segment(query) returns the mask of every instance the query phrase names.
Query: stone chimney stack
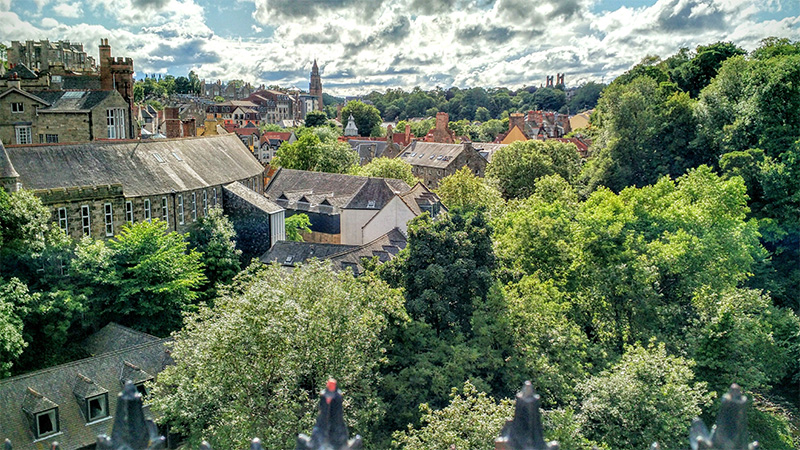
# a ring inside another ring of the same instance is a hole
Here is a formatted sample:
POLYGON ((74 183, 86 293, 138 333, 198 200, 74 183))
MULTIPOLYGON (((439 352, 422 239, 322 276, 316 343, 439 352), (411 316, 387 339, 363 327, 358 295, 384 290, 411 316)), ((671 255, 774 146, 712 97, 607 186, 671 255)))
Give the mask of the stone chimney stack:
POLYGON ((102 39, 99 48, 99 59, 101 83, 101 90, 108 91, 114 89, 112 76, 111 75, 111 48, 108 43, 108 39, 102 39))
POLYGON ((524 115, 520 113, 512 113, 509 117, 509 132, 511 132, 515 126, 519 128, 520 131, 525 132, 524 115))

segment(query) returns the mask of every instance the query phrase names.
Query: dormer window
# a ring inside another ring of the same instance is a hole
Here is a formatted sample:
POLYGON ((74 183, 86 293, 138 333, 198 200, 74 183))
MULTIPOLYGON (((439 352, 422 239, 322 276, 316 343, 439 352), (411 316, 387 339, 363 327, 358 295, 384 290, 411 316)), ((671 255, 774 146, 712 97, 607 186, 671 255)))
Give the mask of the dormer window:
POLYGON ((39 439, 59 432, 58 415, 58 407, 44 412, 36 414, 36 438, 39 439))
POLYGON ((148 392, 145 385, 145 382, 135 383, 135 387, 137 391, 142 397, 142 398, 146 398, 148 394, 148 392))
POLYGON ((96 383, 91 379, 79 373, 78 372, 73 387, 73 393, 80 408, 86 422, 91 423, 109 417, 109 412, 108 391, 96 383))
POLYGON ((103 418, 108 417, 108 393, 103 394, 86 399, 87 421, 92 422, 103 418))

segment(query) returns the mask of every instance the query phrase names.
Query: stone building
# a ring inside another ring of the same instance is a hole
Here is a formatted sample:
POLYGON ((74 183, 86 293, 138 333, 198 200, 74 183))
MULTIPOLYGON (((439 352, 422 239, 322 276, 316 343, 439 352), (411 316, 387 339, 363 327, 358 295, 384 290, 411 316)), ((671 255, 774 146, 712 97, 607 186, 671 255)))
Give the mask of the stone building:
POLYGON ((317 110, 324 110, 324 106, 323 97, 321 78, 316 60, 316 58, 313 63, 312 70, 310 75, 309 94, 317 98, 317 110))
MULTIPOLYGON (((105 239, 113 237, 125 223, 159 219, 169 223, 169 229, 183 233, 188 231, 188 227, 215 206, 222 207, 229 216, 237 212, 225 204, 225 189, 240 193, 242 189, 251 189, 255 195, 263 193, 263 167, 234 134, 209 137, 116 142, 98 141, 82 144, 0 148, 0 181, 7 190, 30 189, 51 209, 54 223, 68 235, 77 239, 86 236, 105 239), (243 187, 230 186, 239 182, 243 187)), ((270 230, 268 223, 257 243, 258 251, 268 247, 283 234, 283 230, 270 230)), ((273 223, 282 226, 283 209, 275 205, 264 206, 268 201, 264 199, 252 207, 264 211, 264 216, 279 215, 273 223)), ((243 246, 254 245, 254 242, 236 242, 243 246)))
POLYGON ((421 179, 425 185, 435 189, 443 177, 451 175, 463 167, 468 167, 475 175, 483 177, 488 160, 478 152, 472 143, 450 144, 430 142, 415 141, 408 145, 398 157, 412 166, 412 172, 416 177, 421 179))
POLYGON ((48 40, 34 41, 29 40, 24 42, 13 41, 7 51, 8 62, 12 67, 21 64, 33 69, 41 71, 49 71, 57 66, 61 71, 65 70, 74 72, 91 73, 96 71, 95 60, 84 51, 83 44, 66 41, 58 41, 52 42, 48 40))

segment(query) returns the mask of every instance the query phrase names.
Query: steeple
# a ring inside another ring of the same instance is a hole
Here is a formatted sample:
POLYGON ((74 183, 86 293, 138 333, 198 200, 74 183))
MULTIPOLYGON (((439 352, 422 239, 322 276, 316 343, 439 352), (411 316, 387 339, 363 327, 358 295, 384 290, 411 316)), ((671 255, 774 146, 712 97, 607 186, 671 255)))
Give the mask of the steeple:
POLYGON ((4 188, 8 192, 16 192, 19 188, 19 176, 10 160, 10 159, 2 142, 0 139, 0 187, 4 188))
POLYGON ((317 107, 316 109, 321 111, 324 109, 322 91, 322 85, 316 58, 313 63, 312 70, 310 77, 309 94, 313 96, 317 97, 317 107))

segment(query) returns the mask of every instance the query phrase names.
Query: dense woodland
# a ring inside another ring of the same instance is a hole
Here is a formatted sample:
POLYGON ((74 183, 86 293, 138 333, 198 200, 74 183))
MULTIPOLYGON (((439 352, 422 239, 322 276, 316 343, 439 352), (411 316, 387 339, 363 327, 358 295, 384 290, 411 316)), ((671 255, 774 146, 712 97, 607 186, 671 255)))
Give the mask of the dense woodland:
MULTIPOLYGON (((443 180, 437 192, 450 211, 434 220, 424 214, 409 223, 408 247, 388 263, 367 262, 365 276, 335 271, 325 262, 312 262, 291 272, 276 266, 240 265, 229 223, 217 212, 186 237, 167 232, 159 221, 128 226, 115 240, 69 242, 50 225, 50 214, 29 191, 0 196, 0 372, 7 376, 74 359, 78 340, 110 320, 161 336, 174 333, 173 365, 162 372, 152 390, 152 408, 195 446, 205 438, 216 448, 242 448, 256 435, 270 448, 294 448, 296 433, 312 429, 317 393, 330 375, 336 377, 346 397, 345 418, 371 449, 487 449, 512 411, 510 398, 528 378, 542 395, 547 439, 558 439, 564 449, 645 449, 656 440, 666 449, 685 448, 692 417, 714 418, 721 394, 736 381, 753 400, 749 415, 751 438, 770 450, 799 448, 800 318, 800 43, 770 38, 750 54, 726 42, 681 51, 665 59, 649 57, 603 89, 589 132, 594 142, 584 162, 571 144, 548 141, 517 142, 496 152, 483 179, 463 170, 443 180)), ((360 169, 324 126, 301 131, 299 140, 278 150, 278 165, 414 179, 407 167, 379 159, 360 169)), ((388 93, 372 100, 384 114, 396 99, 388 93)), ((477 104, 491 111, 491 101, 477 104)))

